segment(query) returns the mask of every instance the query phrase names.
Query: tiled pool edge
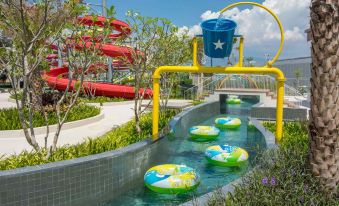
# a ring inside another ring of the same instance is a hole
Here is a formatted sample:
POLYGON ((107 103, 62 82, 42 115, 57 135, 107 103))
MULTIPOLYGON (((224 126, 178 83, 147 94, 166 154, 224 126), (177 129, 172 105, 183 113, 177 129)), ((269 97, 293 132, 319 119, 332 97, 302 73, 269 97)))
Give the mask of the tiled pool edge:
MULTIPOLYGON (((0 171, 0 206, 28 205, 44 205, 71 205, 73 206, 100 205, 107 201, 112 200, 135 186, 149 167, 158 151, 157 145, 162 141, 153 142, 149 139, 116 150, 75 159, 28 167, 4 171, 0 171)), ((189 108, 174 117, 170 124, 173 131, 178 130, 185 130, 188 122, 200 121, 203 118, 207 118, 220 112, 220 107, 219 102, 209 102, 189 108)))
MULTIPOLYGON (((235 186, 239 185, 245 177, 251 175, 251 174, 253 170, 249 170, 244 176, 239 178, 228 184, 216 190, 210 192, 194 199, 186 202, 180 205, 181 206, 198 206, 209 205, 207 204, 210 198, 213 197, 216 191, 219 190, 222 194, 233 193, 235 189, 235 186)), ((278 147, 275 143, 275 137, 273 133, 272 133, 263 126, 262 125, 257 119, 251 117, 247 117, 257 129, 262 133, 265 138, 267 149, 274 149, 278 147)))
POLYGON ((277 146, 275 142, 275 135, 264 127, 257 119, 252 117, 248 117, 248 118, 252 123, 263 135, 265 139, 266 143, 267 150, 268 149, 272 149, 277 148, 277 146))

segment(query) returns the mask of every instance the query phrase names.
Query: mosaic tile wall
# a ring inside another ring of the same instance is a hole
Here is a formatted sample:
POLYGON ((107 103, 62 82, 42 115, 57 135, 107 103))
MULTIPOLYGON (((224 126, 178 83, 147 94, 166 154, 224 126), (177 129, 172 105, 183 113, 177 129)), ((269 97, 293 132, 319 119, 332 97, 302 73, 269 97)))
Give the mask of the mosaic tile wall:
POLYGON ((149 165, 152 160, 152 154, 156 153, 157 147, 157 143, 151 144, 151 141, 145 141, 130 146, 123 149, 91 156, 39 166, 0 172, 0 206, 15 206, 19 205, 26 206, 67 205, 73 206, 98 205, 117 196, 130 189, 140 178, 149 167, 149 165))
MULTIPOLYGON (((0 171, 0 206, 92 206, 101 205, 106 202, 111 200, 129 190, 136 185, 142 184, 144 174, 155 161, 156 155, 161 147, 158 145, 165 141, 158 141, 154 143, 150 140, 146 140, 129 146, 124 148, 104 153, 71 160, 57 162, 38 166, 28 167, 5 171, 0 171)), ((193 109, 189 109, 181 113, 172 120, 171 126, 178 129, 188 129, 184 126, 190 122, 199 121, 203 118, 207 118, 219 113, 220 109, 219 102, 201 104, 193 109)))

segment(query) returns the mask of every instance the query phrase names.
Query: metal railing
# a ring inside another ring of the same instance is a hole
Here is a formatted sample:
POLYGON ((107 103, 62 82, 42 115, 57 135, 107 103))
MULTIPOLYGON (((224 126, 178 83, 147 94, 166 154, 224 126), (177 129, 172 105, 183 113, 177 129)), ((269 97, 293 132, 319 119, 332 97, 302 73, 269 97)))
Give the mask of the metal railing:
POLYGON ((184 99, 199 99, 199 94, 202 95, 202 93, 206 92, 207 89, 206 88, 210 85, 214 85, 215 82, 220 80, 220 78, 224 78, 224 75, 221 75, 217 74, 210 77, 204 77, 201 82, 194 86, 184 91, 184 99))
MULTIPOLYGON (((231 74, 233 75, 227 74, 216 74, 204 80, 197 85, 188 89, 184 91, 184 99, 202 99, 207 96, 214 93, 214 91, 218 90, 241 89, 250 89, 267 90, 273 94, 271 95, 276 95, 276 82, 275 78, 269 75, 245 75, 231 74)), ((299 91, 289 85, 285 84, 285 96, 303 96, 299 91)))

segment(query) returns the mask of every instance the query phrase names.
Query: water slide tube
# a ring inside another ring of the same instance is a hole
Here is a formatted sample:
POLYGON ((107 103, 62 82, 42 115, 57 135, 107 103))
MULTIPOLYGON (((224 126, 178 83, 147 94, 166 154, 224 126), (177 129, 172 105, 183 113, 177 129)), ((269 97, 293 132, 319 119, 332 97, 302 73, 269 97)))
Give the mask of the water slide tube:
MULTIPOLYGON (((135 98, 135 88, 131 86, 118 85, 109 83, 99 83, 84 81, 83 86, 84 92, 95 91, 95 96, 118 97, 118 98, 133 99, 135 98)), ((69 82, 69 79, 64 77, 68 72, 68 67, 63 67, 50 68, 50 71, 44 73, 43 76, 49 87, 61 91, 65 91, 69 82)), ((97 43, 97 47, 100 48, 101 52, 105 55, 111 57, 127 57, 127 61, 132 61, 132 51, 130 47, 124 46, 120 46, 112 44, 103 44, 97 43)), ((114 20, 110 22, 110 26, 114 28, 119 33, 110 34, 109 38, 114 40, 114 39, 125 36, 130 34, 131 32, 129 25, 124 22, 118 20, 114 20)), ((104 17, 83 16, 78 18, 78 22, 82 24, 90 26, 95 25, 103 27, 106 21, 104 17)), ((145 89, 147 90, 140 89, 139 92, 140 94, 144 93, 145 98, 151 98, 152 94, 152 89, 145 89)), ((77 48, 80 49, 84 47, 90 47, 93 42, 89 42, 84 45, 77 45, 77 48)), ((69 90, 72 91, 76 82, 75 80, 72 80, 69 90)), ((119 60, 117 61, 113 61, 113 67, 114 63, 118 65, 124 64, 119 60)), ((49 55, 47 58, 53 59, 56 55, 49 55)))

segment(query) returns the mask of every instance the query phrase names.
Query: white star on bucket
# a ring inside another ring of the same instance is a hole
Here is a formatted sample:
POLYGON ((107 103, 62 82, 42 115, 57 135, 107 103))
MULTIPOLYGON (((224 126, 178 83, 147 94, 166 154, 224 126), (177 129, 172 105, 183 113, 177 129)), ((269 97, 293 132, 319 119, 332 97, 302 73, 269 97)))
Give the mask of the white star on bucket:
POLYGON ((223 45, 226 43, 222 43, 219 38, 218 42, 212 44, 216 45, 215 46, 215 50, 219 49, 223 49, 223 45))

